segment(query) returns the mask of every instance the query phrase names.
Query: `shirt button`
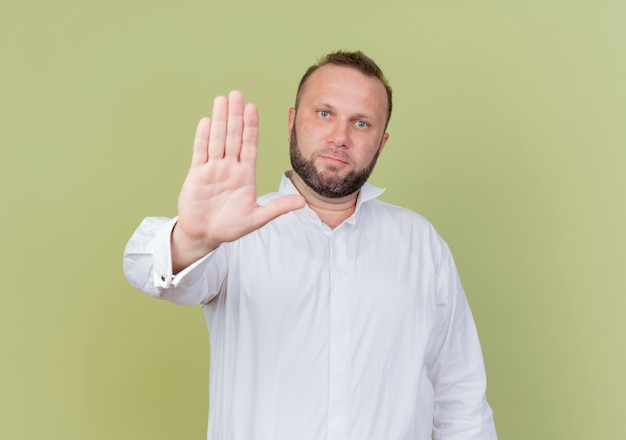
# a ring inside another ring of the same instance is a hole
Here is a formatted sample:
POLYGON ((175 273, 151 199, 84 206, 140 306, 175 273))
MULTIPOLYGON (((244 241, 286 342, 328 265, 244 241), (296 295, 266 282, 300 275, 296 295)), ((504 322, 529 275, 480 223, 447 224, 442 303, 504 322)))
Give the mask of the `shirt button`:
POLYGON ((166 275, 164 274, 161 275, 161 279, 164 283, 166 280, 166 275))

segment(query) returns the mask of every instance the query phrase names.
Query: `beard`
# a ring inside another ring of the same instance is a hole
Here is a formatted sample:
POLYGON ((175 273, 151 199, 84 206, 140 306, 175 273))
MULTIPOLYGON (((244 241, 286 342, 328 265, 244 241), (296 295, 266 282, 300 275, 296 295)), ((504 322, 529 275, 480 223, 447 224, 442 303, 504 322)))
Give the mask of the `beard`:
MULTIPOLYGON (((364 185, 371 174, 376 164, 380 151, 380 146, 370 163, 365 167, 359 170, 353 170, 343 177, 336 175, 337 167, 330 166, 328 171, 325 170, 319 171, 316 166, 313 160, 306 159, 302 154, 298 146, 296 129, 294 124, 291 134, 290 145, 290 156, 291 164, 293 169, 305 183, 308 186, 319 195, 330 198, 342 198, 357 192, 364 185)), ((331 153, 338 157, 344 156, 342 151, 334 149, 326 149, 324 153, 331 153)))

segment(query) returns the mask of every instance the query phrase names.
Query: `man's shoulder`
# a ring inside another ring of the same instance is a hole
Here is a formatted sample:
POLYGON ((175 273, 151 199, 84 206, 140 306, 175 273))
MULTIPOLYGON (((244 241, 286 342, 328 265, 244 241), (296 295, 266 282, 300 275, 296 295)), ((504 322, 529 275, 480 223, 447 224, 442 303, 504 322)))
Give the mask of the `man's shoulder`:
POLYGON ((404 221, 409 221, 424 226, 432 227, 431 223, 422 215, 408 208, 390 203, 379 199, 373 199, 364 204, 365 209, 375 215, 384 215, 404 221))
POLYGON ((422 215, 408 208, 376 199, 364 204, 363 214, 359 219, 366 229, 371 229, 377 231, 386 231, 379 236, 388 242, 394 243, 398 246, 405 246, 413 252, 417 248, 424 249, 429 248, 435 255, 439 255, 448 248, 444 240, 429 220, 422 215))

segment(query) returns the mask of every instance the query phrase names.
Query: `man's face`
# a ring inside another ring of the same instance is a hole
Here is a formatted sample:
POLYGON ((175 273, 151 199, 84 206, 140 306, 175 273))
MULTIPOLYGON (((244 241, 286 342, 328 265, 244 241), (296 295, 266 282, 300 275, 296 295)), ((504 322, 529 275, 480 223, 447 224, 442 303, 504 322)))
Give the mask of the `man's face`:
POLYGON ((388 134, 384 131, 387 119, 387 95, 384 86, 378 79, 364 75, 356 69, 333 65, 325 65, 316 70, 307 80, 301 95, 297 112, 292 108, 289 113, 290 135, 290 156, 293 169, 307 185, 320 195, 331 198, 345 197, 358 191, 372 172, 378 156, 387 141, 388 134))

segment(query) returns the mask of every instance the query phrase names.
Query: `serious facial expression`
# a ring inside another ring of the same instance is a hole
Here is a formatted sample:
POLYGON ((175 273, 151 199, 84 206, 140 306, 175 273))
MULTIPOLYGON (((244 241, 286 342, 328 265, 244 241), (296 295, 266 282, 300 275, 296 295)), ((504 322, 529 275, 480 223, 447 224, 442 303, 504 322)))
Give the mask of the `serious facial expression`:
POLYGON ((293 169, 307 185, 320 195, 332 198, 341 198, 357 192, 365 182, 374 168, 376 161, 388 138, 388 134, 384 131, 387 119, 387 95, 383 84, 376 78, 366 76, 354 68, 332 65, 325 65, 316 70, 307 80, 301 95, 298 110, 291 109, 289 114, 290 134, 290 156, 293 169))

